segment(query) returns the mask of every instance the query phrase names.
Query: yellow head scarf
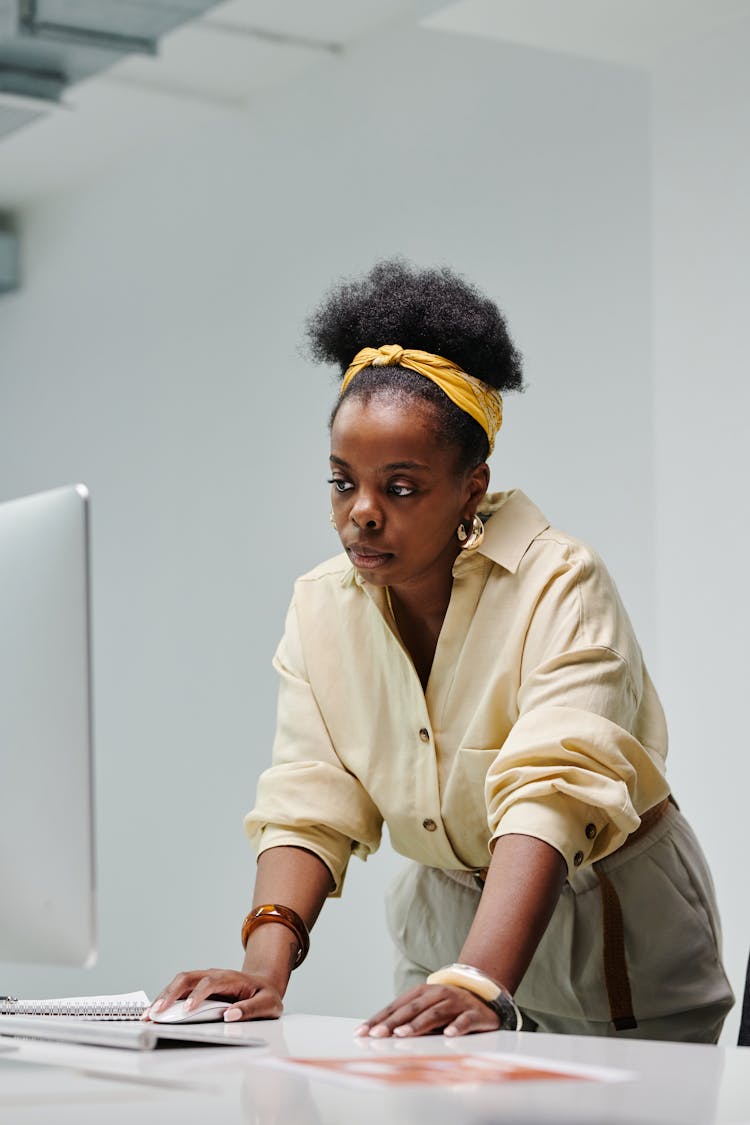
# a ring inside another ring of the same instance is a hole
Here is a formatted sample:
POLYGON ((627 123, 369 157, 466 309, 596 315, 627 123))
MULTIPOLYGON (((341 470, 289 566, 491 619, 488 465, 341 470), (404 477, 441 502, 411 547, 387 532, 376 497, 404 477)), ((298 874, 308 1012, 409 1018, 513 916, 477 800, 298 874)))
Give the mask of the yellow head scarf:
POLYGON ((410 369, 431 380, 460 408, 476 420, 487 433, 490 454, 494 447, 495 437, 502 424, 503 413, 502 398, 499 392, 467 373, 444 357, 416 349, 405 349, 398 345, 391 344, 376 348, 364 348, 357 353, 344 375, 340 394, 344 393, 351 382, 360 371, 369 366, 399 366, 410 369))

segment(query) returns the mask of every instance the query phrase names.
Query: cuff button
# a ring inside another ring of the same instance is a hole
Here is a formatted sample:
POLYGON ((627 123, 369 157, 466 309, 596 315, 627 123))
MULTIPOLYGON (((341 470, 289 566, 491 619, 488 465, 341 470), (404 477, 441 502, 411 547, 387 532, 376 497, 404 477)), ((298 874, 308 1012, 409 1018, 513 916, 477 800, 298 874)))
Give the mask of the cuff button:
POLYGON ((596 835, 597 831, 596 826, 592 823, 588 823, 585 829, 585 834, 588 839, 593 839, 596 835))
POLYGON ((582 851, 577 851, 574 856, 573 861, 574 866, 577 867, 581 865, 583 861, 584 855, 582 851))

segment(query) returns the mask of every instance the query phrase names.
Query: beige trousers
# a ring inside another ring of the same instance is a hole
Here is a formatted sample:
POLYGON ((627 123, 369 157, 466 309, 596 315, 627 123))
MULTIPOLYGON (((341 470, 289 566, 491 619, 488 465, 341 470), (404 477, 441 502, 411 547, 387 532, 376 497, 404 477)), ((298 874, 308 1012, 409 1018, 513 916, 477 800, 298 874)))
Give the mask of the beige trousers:
MULTIPOLYGON (((569 877, 547 930, 516 994, 526 1030, 715 1043, 734 998, 722 965, 720 925, 712 880, 698 842, 681 813, 671 805, 660 821, 636 842, 599 863, 617 891, 623 913, 626 958, 637 1028, 617 1032, 612 1026, 603 972, 601 893, 595 872, 587 868, 569 877)), ((470 872, 448 872, 411 863, 400 873, 389 892, 387 907, 389 925, 396 949, 396 986, 398 993, 423 981, 431 971, 457 960, 482 895, 470 872)))

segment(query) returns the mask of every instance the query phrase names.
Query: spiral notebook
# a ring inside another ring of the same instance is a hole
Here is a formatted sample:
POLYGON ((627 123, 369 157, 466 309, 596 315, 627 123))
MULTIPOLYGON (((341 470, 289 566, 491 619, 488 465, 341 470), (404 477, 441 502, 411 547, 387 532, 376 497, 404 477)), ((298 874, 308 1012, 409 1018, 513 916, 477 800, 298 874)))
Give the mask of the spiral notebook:
POLYGON ((12 997, 0 997, 0 1015, 37 1016, 61 1016, 92 1020, 139 1020, 149 1004, 148 996, 142 990, 125 994, 76 997, 34 1000, 23 1000, 12 997))

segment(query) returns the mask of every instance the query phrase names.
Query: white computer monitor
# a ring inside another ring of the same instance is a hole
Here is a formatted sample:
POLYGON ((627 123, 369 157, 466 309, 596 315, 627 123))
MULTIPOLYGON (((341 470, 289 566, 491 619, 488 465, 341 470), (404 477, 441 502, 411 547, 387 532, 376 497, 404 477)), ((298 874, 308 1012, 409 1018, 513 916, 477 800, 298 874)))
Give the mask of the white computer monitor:
POLYGON ((88 491, 83 485, 65 487, 0 504, 0 961, 86 966, 95 958, 94 838, 90 647, 90 609, 88 491))

